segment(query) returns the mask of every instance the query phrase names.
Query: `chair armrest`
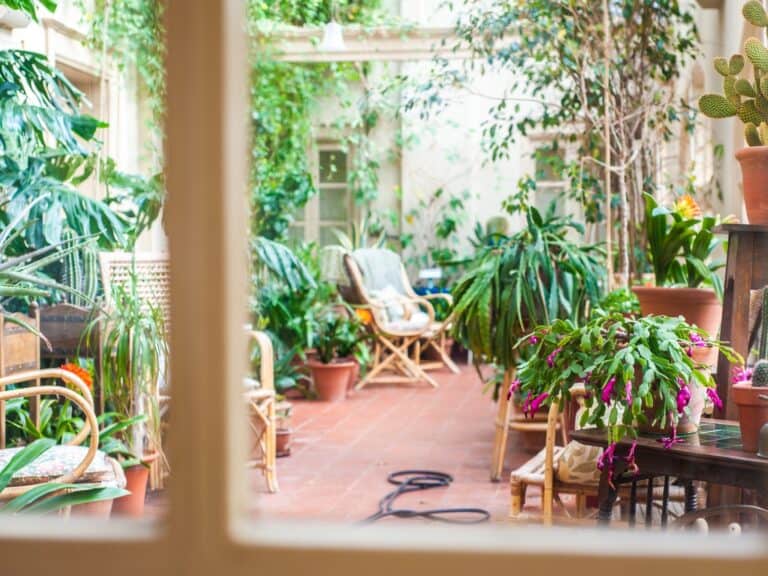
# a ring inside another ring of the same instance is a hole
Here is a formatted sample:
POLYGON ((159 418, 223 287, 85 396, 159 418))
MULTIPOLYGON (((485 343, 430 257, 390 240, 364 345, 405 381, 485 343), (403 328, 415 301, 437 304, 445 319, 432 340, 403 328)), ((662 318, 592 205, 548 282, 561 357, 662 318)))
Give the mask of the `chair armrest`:
POLYGON ((445 293, 429 293, 431 294, 426 294, 421 297, 427 300, 433 300, 440 299, 445 300, 451 307, 453 304, 453 298, 451 294, 445 293))
POLYGON ((247 333, 256 343, 260 351, 260 367, 259 378, 262 387, 269 390, 274 390, 274 354, 272 342, 269 337, 265 332, 252 330, 247 333))

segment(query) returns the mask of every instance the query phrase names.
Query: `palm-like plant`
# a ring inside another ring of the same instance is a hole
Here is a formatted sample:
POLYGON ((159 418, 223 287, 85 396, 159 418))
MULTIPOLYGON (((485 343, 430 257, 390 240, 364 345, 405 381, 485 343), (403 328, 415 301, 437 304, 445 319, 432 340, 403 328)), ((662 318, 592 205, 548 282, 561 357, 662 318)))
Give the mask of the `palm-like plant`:
POLYGON ((469 269, 454 288, 454 335, 474 353, 477 360, 495 363, 507 369, 516 364, 518 351, 515 346, 517 339, 537 325, 549 323, 559 318, 566 318, 578 323, 585 319, 590 307, 599 301, 604 270, 601 264, 604 257, 599 246, 580 244, 569 239, 569 234, 583 234, 583 227, 569 218, 556 217, 552 208, 544 217, 532 206, 526 213, 526 227, 511 236, 495 234, 491 242, 484 238, 479 238, 477 255, 469 264, 469 269))

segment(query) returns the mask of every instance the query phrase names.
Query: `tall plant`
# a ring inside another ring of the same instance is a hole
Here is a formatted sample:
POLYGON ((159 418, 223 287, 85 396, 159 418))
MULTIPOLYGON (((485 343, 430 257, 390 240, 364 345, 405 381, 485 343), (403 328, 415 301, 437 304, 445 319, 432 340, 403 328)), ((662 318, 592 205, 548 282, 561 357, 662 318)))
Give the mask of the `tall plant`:
POLYGON ((514 366, 518 359, 517 338, 541 324, 547 324, 559 318, 567 318, 577 323, 585 319, 591 307, 600 300, 605 269, 601 265, 602 252, 598 246, 579 243, 569 238, 569 234, 584 234, 581 225, 568 218, 556 217, 551 209, 544 217, 532 206, 526 214, 526 227, 511 236, 495 235, 492 242, 482 241, 477 255, 468 265, 468 270, 454 287, 454 333, 475 355, 478 360, 496 363, 506 368, 514 366))

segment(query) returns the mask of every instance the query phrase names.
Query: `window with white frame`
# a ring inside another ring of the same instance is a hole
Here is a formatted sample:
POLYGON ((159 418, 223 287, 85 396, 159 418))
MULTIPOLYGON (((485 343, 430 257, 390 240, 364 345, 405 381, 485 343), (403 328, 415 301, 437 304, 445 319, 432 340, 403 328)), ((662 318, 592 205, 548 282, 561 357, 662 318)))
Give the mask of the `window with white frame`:
POLYGON ((560 172, 560 168, 565 160, 565 150, 552 144, 546 144, 538 147, 534 155, 536 190, 534 205, 540 212, 545 213, 551 204, 555 201, 557 215, 564 215, 564 201, 559 201, 566 189, 566 184, 560 172))
POLYGON ((321 246, 337 243, 337 239, 334 230, 348 231, 352 219, 353 207, 348 181, 349 165, 349 154, 337 143, 322 143, 317 146, 314 160, 315 170, 314 178, 319 192, 297 214, 292 229, 293 237, 300 240, 316 242, 321 246))

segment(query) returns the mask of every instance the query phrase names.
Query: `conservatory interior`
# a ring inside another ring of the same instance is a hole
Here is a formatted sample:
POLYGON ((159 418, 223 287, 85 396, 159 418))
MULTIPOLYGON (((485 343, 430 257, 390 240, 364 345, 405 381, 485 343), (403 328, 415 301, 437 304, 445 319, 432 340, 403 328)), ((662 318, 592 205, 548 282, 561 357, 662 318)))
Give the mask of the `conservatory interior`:
MULTIPOLYGON (((396 523, 620 525, 631 529, 754 532, 768 528, 768 14, 759 0, 587 0, 553 1, 246 0, 250 149, 241 151, 249 163, 248 309, 242 312, 243 365, 240 410, 249 443, 239 468, 248 480, 250 514, 271 518, 396 523)), ((173 262, 166 235, 165 200, 185 190, 166 191, 166 35, 164 2, 149 0, 0 0, 0 304, 0 513, 162 519, 174 484, 174 404, 185 391, 170 372, 176 317, 171 301, 173 262)))

